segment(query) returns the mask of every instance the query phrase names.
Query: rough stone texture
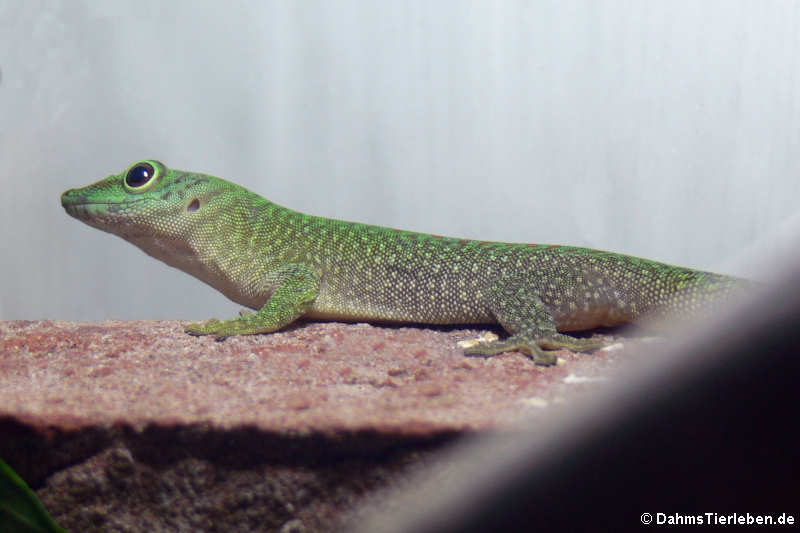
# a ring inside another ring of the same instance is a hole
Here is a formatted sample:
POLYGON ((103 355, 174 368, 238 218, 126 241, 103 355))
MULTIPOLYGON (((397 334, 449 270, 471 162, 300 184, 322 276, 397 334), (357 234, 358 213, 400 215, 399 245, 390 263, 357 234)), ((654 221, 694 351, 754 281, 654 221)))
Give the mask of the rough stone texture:
POLYGON ((158 321, 82 323, 51 321, 0 321, 0 455, 36 489, 59 523, 76 531, 333 531, 365 495, 398 481, 412 468, 436 460, 436 450, 460 435, 506 427, 516 420, 591 391, 613 379, 615 364, 647 349, 640 340, 637 349, 605 350, 589 355, 559 351, 559 366, 541 368, 519 353, 485 359, 464 357, 456 342, 478 336, 479 330, 403 327, 377 327, 365 324, 308 323, 277 334, 231 338, 223 342, 184 335, 182 321, 158 321))

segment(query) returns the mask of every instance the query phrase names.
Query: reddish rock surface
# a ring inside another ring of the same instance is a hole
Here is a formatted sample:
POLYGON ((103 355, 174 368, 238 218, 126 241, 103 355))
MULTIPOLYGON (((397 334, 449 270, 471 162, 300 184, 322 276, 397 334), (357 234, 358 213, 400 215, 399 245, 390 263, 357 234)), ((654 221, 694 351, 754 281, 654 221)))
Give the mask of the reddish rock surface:
POLYGON ((539 367, 517 352, 486 359, 464 357, 456 342, 478 336, 479 330, 371 326, 366 324, 308 323, 276 334, 230 338, 224 342, 184 335, 182 321, 155 321, 83 323, 55 321, 0 321, 0 454, 35 488, 63 526, 82 531, 232 531, 232 523, 250 530, 314 531, 335 529, 338 515, 353 507, 364 494, 393 482, 410 465, 430 460, 434 450, 461 434, 505 427, 524 416, 562 404, 613 379, 615 363, 629 355, 627 350, 604 350, 591 355, 560 352, 557 367, 539 367))

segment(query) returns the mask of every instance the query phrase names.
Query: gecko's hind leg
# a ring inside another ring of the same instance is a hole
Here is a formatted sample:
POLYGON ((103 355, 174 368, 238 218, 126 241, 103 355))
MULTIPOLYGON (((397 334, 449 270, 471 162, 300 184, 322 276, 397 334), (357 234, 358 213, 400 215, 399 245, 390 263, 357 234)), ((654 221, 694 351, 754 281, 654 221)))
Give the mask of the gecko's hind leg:
POLYGON ((465 349, 465 355, 482 356, 490 356, 509 351, 519 351, 531 357, 537 365, 551 365, 556 363, 556 355, 547 351, 562 349, 584 352, 601 348, 604 344, 595 340, 576 338, 560 333, 556 329, 555 319, 545 304, 543 304, 530 280, 524 277, 515 277, 498 281, 491 289, 489 309, 501 326, 512 335, 505 339, 481 343, 465 349))

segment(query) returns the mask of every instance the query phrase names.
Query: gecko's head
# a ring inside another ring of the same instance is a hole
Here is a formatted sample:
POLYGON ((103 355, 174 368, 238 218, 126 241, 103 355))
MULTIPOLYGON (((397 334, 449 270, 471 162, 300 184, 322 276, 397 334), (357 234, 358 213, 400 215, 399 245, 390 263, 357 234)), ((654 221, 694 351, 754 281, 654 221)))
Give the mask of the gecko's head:
POLYGON ((141 238, 160 238, 181 237, 192 226, 195 218, 211 200, 230 186, 228 182, 202 174, 170 169, 157 160, 142 160, 133 164, 123 172, 82 188, 68 190, 61 195, 61 202, 68 214, 92 226, 130 240, 141 238))

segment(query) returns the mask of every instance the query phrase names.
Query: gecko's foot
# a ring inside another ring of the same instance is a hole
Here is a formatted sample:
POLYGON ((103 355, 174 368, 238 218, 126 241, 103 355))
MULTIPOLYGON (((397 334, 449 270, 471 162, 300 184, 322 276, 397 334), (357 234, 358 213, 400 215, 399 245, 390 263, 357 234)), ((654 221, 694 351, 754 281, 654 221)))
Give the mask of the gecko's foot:
POLYGON ((597 340, 573 337, 559 333, 556 333, 549 336, 537 340, 536 342, 542 349, 551 350, 565 349, 576 352, 590 352, 604 347, 607 343, 597 340))
POLYGON ((557 361, 557 357, 551 350, 566 349, 581 352, 591 351, 603 347, 604 343, 587 339, 579 339, 556 333, 548 337, 536 339, 531 339, 518 335, 513 335, 507 339, 482 343, 465 348, 464 353, 469 356, 491 356, 506 352, 515 351, 521 352, 532 358, 535 364, 546 366, 554 365, 557 361))
POLYGON ((225 322, 218 319, 212 319, 205 322, 190 324, 184 328, 185 333, 195 336, 210 335, 214 336, 216 341, 222 341, 231 335, 225 326, 225 322))
POLYGON ((229 337, 239 335, 252 335, 272 332, 279 328, 265 324, 258 313, 248 313, 246 315, 227 320, 212 319, 206 322, 190 324, 185 327, 184 331, 189 334, 197 336, 204 335, 212 335, 218 341, 222 341, 229 337))
POLYGON ((513 340, 513 337, 508 339, 499 341, 493 341, 475 345, 464 349, 464 354, 468 356, 478 356, 487 357, 507 352, 518 351, 524 353, 533 359, 534 363, 543 366, 550 366, 556 364, 557 358, 554 353, 544 351, 534 342, 525 342, 513 340))

